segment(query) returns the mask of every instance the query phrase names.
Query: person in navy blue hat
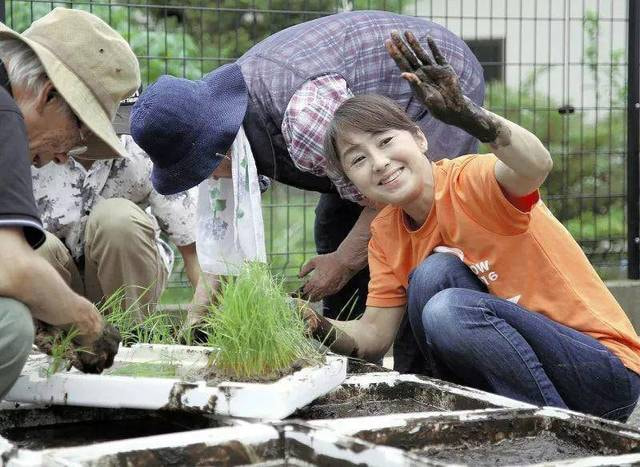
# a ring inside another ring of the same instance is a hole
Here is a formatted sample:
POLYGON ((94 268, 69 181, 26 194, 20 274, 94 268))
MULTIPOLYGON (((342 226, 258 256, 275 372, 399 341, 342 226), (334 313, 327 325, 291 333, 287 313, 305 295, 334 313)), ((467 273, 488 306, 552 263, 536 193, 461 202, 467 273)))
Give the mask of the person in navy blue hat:
POLYGON ((318 255, 301 268, 301 277, 315 271, 302 290, 303 296, 312 300, 323 299, 325 316, 336 317, 349 301, 355 297, 355 315, 364 309, 368 283, 367 250, 370 223, 377 211, 348 180, 328 168, 322 148, 325 131, 337 107, 354 94, 380 94, 393 99, 417 122, 430 141, 428 157, 433 160, 476 152, 477 140, 458 128, 443 123, 432 117, 416 99, 384 47, 392 31, 411 30, 423 44, 430 35, 457 73, 464 94, 478 105, 483 104, 484 84, 482 68, 471 51, 461 39, 442 26, 426 20, 384 12, 363 11, 341 13, 300 24, 276 33, 255 46, 234 63, 223 66, 196 82, 165 75, 148 88, 135 105, 131 117, 132 136, 154 161, 153 184, 160 193, 170 194, 185 190, 201 182, 212 174, 221 175, 227 163, 222 163, 241 126, 251 147, 258 173, 292 186, 322 193, 316 211, 315 236, 318 255))

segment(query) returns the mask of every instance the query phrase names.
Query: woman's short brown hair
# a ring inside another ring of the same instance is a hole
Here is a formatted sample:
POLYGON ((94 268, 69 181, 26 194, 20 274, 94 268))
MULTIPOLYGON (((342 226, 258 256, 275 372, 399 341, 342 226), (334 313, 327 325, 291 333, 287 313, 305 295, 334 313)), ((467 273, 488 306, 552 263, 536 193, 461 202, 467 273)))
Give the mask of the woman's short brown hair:
POLYGON ((340 157, 336 144, 338 137, 348 131, 358 131, 375 134, 391 129, 404 130, 414 133, 420 129, 401 108, 392 99, 378 95, 358 95, 348 99, 339 106, 334 115, 325 135, 324 144, 324 151, 327 161, 327 169, 335 171, 345 176, 340 157))

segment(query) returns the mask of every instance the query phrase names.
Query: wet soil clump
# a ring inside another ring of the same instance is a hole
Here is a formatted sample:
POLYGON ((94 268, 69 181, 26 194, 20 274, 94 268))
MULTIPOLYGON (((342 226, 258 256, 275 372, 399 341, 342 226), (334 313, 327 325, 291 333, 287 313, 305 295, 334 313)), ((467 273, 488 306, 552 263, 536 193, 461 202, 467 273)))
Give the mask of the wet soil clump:
POLYGON ((414 453, 435 459, 453 463, 462 463, 472 465, 489 465, 493 466, 548 462, 556 460, 585 457, 601 454, 597 450, 587 448, 559 438, 555 434, 548 432, 543 432, 534 436, 526 437, 505 439, 498 442, 475 445, 464 444, 431 446, 421 449, 413 449, 414 453))
POLYGON ((363 374, 371 373, 388 372, 393 372, 393 370, 384 367, 380 365, 374 363, 370 363, 359 359, 349 358, 347 362, 347 371, 348 375, 363 374))
POLYGON ((384 400, 371 400, 367 398, 354 398, 353 400, 337 403, 313 404, 298 410, 291 418, 295 418, 307 420, 340 418, 383 415, 395 413, 402 413, 421 412, 438 410, 438 408, 412 398, 384 400))
POLYGON ((216 386, 224 382, 268 383, 272 383, 303 369, 308 366, 312 366, 318 364, 317 362, 306 361, 302 359, 298 359, 292 363, 289 367, 282 369, 278 369, 267 375, 255 375, 251 377, 242 377, 222 372, 214 366, 204 368, 194 376, 196 380, 201 379, 206 380, 208 386, 216 386))

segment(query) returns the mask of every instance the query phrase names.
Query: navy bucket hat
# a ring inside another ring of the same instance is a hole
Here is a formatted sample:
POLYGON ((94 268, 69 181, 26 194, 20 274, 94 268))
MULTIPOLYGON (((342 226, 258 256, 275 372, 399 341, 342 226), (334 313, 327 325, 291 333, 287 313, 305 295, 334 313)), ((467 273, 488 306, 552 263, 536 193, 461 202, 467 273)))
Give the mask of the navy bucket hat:
POLYGON ((200 80, 193 81, 166 75, 162 76, 139 97, 131 112, 131 135, 136 142, 150 157, 153 163, 151 179, 154 187, 160 194, 169 195, 184 191, 197 185, 211 175, 222 160, 221 154, 225 154, 232 145, 246 113, 248 96, 246 85, 239 66, 233 63, 218 68, 200 80))

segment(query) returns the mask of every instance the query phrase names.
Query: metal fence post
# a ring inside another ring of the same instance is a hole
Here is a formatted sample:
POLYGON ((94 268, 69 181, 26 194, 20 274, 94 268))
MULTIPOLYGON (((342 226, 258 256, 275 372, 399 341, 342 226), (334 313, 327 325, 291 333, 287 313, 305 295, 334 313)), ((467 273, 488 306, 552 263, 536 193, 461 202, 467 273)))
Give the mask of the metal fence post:
POLYGON ((628 0, 628 82, 627 117, 627 231, 628 253, 628 279, 640 279, 640 196, 639 129, 640 121, 639 117, 640 111, 640 59, 639 54, 640 48, 638 42, 640 38, 640 0, 628 0))
POLYGON ((5 0, 0 0, 0 22, 5 23, 5 0))

